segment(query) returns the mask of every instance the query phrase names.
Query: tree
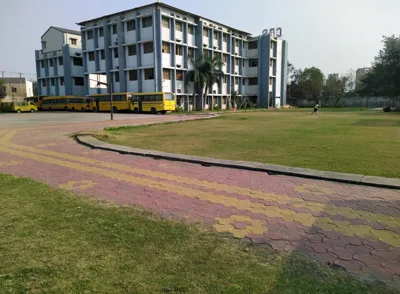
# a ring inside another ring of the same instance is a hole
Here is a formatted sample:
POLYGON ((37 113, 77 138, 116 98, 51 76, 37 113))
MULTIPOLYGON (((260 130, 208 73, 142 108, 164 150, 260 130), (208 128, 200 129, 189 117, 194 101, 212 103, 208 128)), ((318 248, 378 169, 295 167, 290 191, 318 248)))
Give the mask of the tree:
POLYGON ((383 48, 375 58, 371 69, 362 80, 364 87, 358 91, 362 95, 373 95, 377 96, 380 95, 396 97, 400 95, 400 38, 393 35, 389 37, 384 36, 382 41, 383 45, 383 48))
POLYGON ((7 97, 6 88, 4 84, 6 83, 2 80, 0 80, 0 99, 4 98, 6 95, 7 97))
MULTIPOLYGON (((219 56, 210 57, 202 55, 195 59, 188 57, 193 67, 192 69, 188 71, 185 82, 187 85, 191 83, 194 85, 193 95, 195 100, 195 93, 197 93, 196 106, 196 110, 200 110, 204 109, 206 99, 210 88, 212 88, 214 84, 220 82, 220 78, 223 73, 220 68, 223 64, 219 56)), ((214 103, 215 102, 211 101, 211 106, 213 110, 214 103)))
POLYGON ((310 67, 312 68, 307 68, 299 74, 298 79, 298 83, 300 92, 303 96, 307 98, 312 97, 316 102, 319 97, 320 99, 324 84, 324 76, 320 69, 314 67, 310 67))
MULTIPOLYGON (((210 89, 212 89, 215 83, 220 83, 221 81, 220 79, 223 74, 223 73, 220 69, 223 64, 224 64, 221 60, 219 55, 216 55, 212 57, 205 57, 205 65, 206 65, 204 69, 205 71, 204 73, 206 77, 206 85, 204 101, 206 101, 209 88, 210 89)), ((214 100, 212 95, 211 104, 211 110, 215 109, 214 108, 214 100)))
POLYGON ((206 82, 206 77, 204 68, 205 66, 205 60, 203 54, 195 59, 189 56, 189 59, 191 63, 193 68, 189 70, 186 76, 186 80, 185 81, 186 85, 193 84, 193 93, 194 109, 198 111, 202 109, 203 105, 201 92, 205 86, 206 82), (195 93, 198 94, 196 99, 195 93))
POLYGON ((323 91, 323 97, 327 99, 334 99, 335 101, 335 106, 341 106, 341 102, 344 95, 344 92, 347 86, 349 79, 347 76, 342 76, 340 77, 337 73, 335 74, 329 74, 325 82, 324 88, 323 91))
POLYGON ((38 96, 38 90, 37 81, 33 81, 32 88, 33 86, 33 94, 34 96, 38 96))

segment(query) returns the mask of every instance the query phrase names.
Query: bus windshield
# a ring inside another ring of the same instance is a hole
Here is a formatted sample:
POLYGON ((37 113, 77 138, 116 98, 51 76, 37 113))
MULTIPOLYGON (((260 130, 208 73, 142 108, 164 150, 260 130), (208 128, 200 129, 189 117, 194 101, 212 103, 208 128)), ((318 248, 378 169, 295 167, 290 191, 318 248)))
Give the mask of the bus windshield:
POLYGON ((175 101, 174 97, 175 96, 171 93, 166 93, 164 94, 165 100, 173 101, 174 99, 175 101))

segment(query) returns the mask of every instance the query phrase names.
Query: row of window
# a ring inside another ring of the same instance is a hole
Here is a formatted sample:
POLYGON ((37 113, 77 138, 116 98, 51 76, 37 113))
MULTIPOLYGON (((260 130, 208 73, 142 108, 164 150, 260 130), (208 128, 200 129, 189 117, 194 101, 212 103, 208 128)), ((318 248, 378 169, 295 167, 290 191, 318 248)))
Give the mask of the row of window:
MULTIPOLYGON (((82 77, 74 77, 74 85, 79 86, 83 86, 84 84, 84 78, 82 77)), ((62 87, 65 84, 64 77, 60 77, 59 79, 59 83, 62 87)), ((50 84, 51 86, 55 86, 55 80, 58 78, 50 78, 50 84)), ((41 79, 42 87, 46 87, 47 85, 47 80, 45 79, 41 79)))
MULTIPOLYGON (((144 76, 145 80, 153 80, 154 78, 154 71, 153 67, 148 69, 144 69, 144 76)), ((129 72, 128 70, 128 75, 129 81, 137 81, 138 79, 138 74, 137 70, 130 70, 129 72)), ((163 80, 171 80, 171 70, 169 69, 165 69, 164 67, 163 72, 163 80)), ((178 70, 177 69, 175 78, 179 81, 183 81, 184 79, 184 71, 178 70)), ((252 78, 248 78, 249 82, 249 85, 258 85, 258 80, 257 76, 252 78)), ((120 81, 120 77, 119 72, 115 72, 114 75, 114 82, 118 82, 120 81)), ((224 75, 223 81, 226 85, 228 78, 228 76, 224 75)), ((238 85, 239 83, 239 78, 235 76, 235 84, 238 85)), ((244 86, 247 78, 243 78, 242 81, 244 86)))
MULTIPOLYGON (((113 95, 113 101, 116 102, 122 102, 127 101, 127 95, 113 95)), ((92 98, 97 101, 100 102, 109 102, 110 100, 110 96, 106 95, 105 96, 93 97, 92 98)))
MULTIPOLYGON (((83 66, 83 62, 82 58, 78 57, 72 57, 73 65, 76 66, 83 66)), ((63 57, 59 57, 55 60, 58 60, 58 64, 59 66, 63 66, 63 57)), ((48 59, 48 63, 49 67, 53 67, 54 65, 54 59, 48 59)), ((41 68, 45 68, 45 60, 41 60, 40 62, 41 68)))
MULTIPOLYGON (((141 19, 142 27, 143 28, 151 27, 153 22, 152 17, 153 16, 149 16, 141 19)), ((124 30, 129 31, 137 30, 136 29, 136 24, 135 20, 128 20, 125 25, 124 30)), ((90 40, 94 38, 93 30, 88 30, 86 33, 87 40, 90 40)), ((118 25, 115 24, 111 25, 111 33, 113 34, 117 34, 117 26, 118 25)), ((104 28, 100 27, 98 30, 99 37, 104 37, 104 28)))

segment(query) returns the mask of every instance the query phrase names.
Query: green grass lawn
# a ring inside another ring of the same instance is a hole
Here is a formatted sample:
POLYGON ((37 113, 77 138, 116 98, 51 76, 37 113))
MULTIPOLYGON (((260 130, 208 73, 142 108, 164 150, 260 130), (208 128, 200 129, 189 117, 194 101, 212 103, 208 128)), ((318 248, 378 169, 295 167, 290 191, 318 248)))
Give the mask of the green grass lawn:
POLYGON ((331 112, 322 110, 318 116, 311 116, 309 112, 291 110, 256 112, 228 114, 216 119, 161 125, 107 129, 109 137, 104 139, 111 143, 175 153, 189 154, 227 159, 251 161, 331 171, 400 178, 400 115, 373 111, 331 112))
POLYGON ((7 175, 0 175, 0 185, 2 189, 0 200, 0 293, 226 293, 375 293, 398 293, 379 284, 365 284, 344 273, 295 254, 278 254, 257 245, 246 244, 226 236, 204 230, 197 225, 189 225, 182 222, 163 219, 142 210, 116 206, 84 197, 78 197, 68 192, 55 189, 31 180, 7 175))

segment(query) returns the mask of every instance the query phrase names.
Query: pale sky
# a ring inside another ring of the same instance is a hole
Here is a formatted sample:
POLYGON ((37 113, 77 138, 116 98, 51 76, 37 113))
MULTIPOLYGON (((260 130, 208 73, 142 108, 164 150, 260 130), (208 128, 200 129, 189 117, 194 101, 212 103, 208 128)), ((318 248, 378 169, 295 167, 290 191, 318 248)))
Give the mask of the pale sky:
MULTIPOLYGON (((383 35, 399 34, 400 28, 400 0, 394 0, 238 0, 204 0, 200 1, 184 0, 167 0, 163 2, 258 36, 264 28, 283 27, 283 38, 289 42, 289 61, 299 68, 314 66, 318 67, 325 73, 344 73, 350 69, 369 66, 380 49, 383 35)), ((47 0, 0 0, 0 26, 1 30, 0 53, 0 72, 5 71, 5 76, 15 76, 21 71, 27 78, 35 79, 35 62, 34 51, 40 48, 40 37, 51 25, 79 30, 75 23, 108 14, 155 2, 150 0, 137 0, 133 1, 123 0, 106 1, 96 0, 69 0, 65 1, 47 0)))

